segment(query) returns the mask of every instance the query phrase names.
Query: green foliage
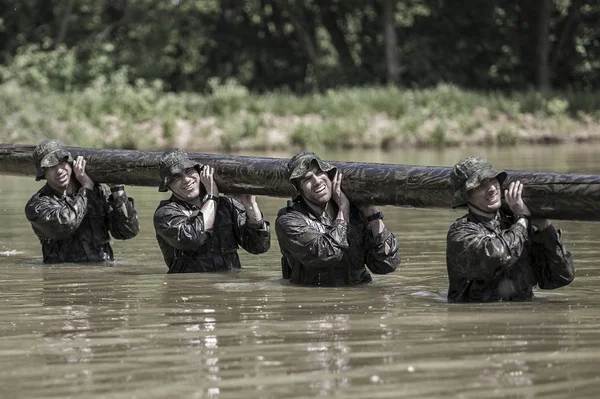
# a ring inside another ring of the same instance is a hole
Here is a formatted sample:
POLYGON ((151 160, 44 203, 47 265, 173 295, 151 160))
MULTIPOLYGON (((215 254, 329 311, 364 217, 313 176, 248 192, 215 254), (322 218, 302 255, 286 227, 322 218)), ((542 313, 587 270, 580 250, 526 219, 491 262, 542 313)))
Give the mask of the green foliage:
POLYGON ((446 128, 443 123, 442 124, 441 122, 436 125, 435 129, 431 132, 430 137, 430 141, 432 145, 437 146, 441 146, 445 144, 446 134, 446 128))
POLYGON ((507 146, 516 144, 517 140, 517 138, 515 134, 509 129, 505 127, 498 132, 496 137, 497 143, 497 144, 501 145, 505 145, 507 146))
POLYGON ((472 115, 463 115, 465 116, 457 117, 458 121, 460 133, 461 133, 467 136, 471 136, 475 131, 483 126, 483 122, 481 120, 477 119, 472 115))
POLYGON ((222 83, 220 79, 213 77, 208 80, 207 85, 209 89, 210 96, 208 96, 208 100, 205 105, 207 114, 219 116, 226 116, 230 115, 236 111, 244 108, 245 104, 248 100, 248 90, 244 87, 238 84, 235 79, 229 79, 222 83))
POLYGON ((318 140, 319 132, 314 125, 305 123, 299 123, 294 129, 290 137, 290 143, 295 147, 305 150, 309 148, 319 148, 322 144, 320 140, 318 140))
POLYGON ((162 129, 163 137, 165 140, 167 147, 175 147, 176 137, 177 133, 176 128, 176 121, 172 115, 166 115, 162 123, 162 129))
MULTIPOLYGON (((37 90, 51 90, 68 91, 75 80, 76 63, 74 51, 61 44, 57 50, 46 51, 37 44, 29 44, 19 48, 11 63, 5 66, 0 66, 0 81, 12 81, 19 85, 30 87, 37 90)), ((48 47, 47 43, 44 47, 48 47)))
POLYGON ((239 148, 243 145, 242 141, 245 140, 255 138, 259 135, 259 131, 261 126, 261 121, 259 115, 243 113, 227 119, 226 126, 227 124, 226 133, 220 136, 221 147, 228 151, 234 150, 239 148))
MULTIPOLYGON (((401 83, 406 88, 435 88, 446 112, 456 112, 446 105, 456 97, 456 86, 484 90, 522 90, 540 86, 536 79, 542 66, 548 69, 551 87, 561 90, 594 90, 600 86, 600 4, 571 0, 554 0, 549 18, 541 22, 537 2, 465 0, 461 3, 420 0, 386 2, 323 0, 284 1, 276 0, 246 0, 242 1, 206 0, 193 1, 127 0, 98 1, 94 0, 4 0, 0 13, 0 82, 10 81, 39 90, 82 90, 102 78, 109 82, 124 76, 128 83, 161 81, 162 91, 215 94, 210 101, 187 105, 198 111, 226 116, 239 106, 248 90, 262 93, 275 90, 307 94, 322 93, 292 104, 303 113, 326 111, 339 116, 347 106, 356 106, 354 89, 338 90, 347 87, 380 86, 387 82, 401 83), (397 82, 390 76, 391 70, 386 60, 386 45, 391 37, 385 32, 395 32, 396 45, 391 58, 400 72, 397 82), (548 62, 542 65, 535 56, 545 43, 549 47, 548 62), (548 25, 549 37, 538 37, 537 27, 541 23, 548 25)), ((400 118, 412 103, 385 101, 377 92, 369 105, 400 118)), ((555 102, 546 112, 562 112, 561 105, 555 102)), ((532 109, 539 110, 533 97, 532 109)), ((424 101, 417 97, 402 100, 424 101)))
POLYGON ((408 113, 406 117, 402 119, 401 132, 408 135, 416 135, 419 131, 424 122, 424 117, 417 112, 413 113, 408 113))
POLYGON ((44 138, 57 138, 69 144, 83 146, 152 149, 187 145, 204 146, 229 151, 253 148, 280 148, 290 145, 301 149, 374 147, 393 148, 398 145, 411 144, 442 146, 461 142, 512 145, 520 140, 518 132, 538 132, 540 139, 551 141, 574 135, 577 130, 588 131, 587 123, 600 121, 600 115, 585 111, 600 101, 600 94, 587 93, 581 99, 569 92, 554 92, 542 94, 531 92, 503 95, 497 91, 489 94, 461 89, 446 85, 424 90, 406 90, 387 86, 349 89, 300 96, 282 92, 260 95, 249 92, 236 83, 220 83, 214 86, 213 94, 165 93, 159 82, 138 81, 133 84, 127 83, 127 71, 123 69, 108 78, 98 78, 87 88, 63 93, 50 90, 38 91, 11 81, 0 85, 0 125, 4 141, 34 143, 44 138), (272 141, 269 131, 274 132, 278 140, 272 141))

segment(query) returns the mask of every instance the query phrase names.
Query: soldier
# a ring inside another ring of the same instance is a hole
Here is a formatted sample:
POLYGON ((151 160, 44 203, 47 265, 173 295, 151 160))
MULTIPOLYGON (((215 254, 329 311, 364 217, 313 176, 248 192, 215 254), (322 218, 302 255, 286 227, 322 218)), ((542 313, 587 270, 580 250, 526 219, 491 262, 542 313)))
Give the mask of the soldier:
POLYGON ((79 155, 74 162, 71 153, 57 140, 44 140, 36 147, 33 153, 34 162, 36 167, 36 180, 46 179, 46 183, 28 202, 25 208, 25 213, 41 243, 44 263, 103 261, 114 260, 109 233, 116 239, 129 239, 135 237, 139 230, 139 223, 133 200, 126 195, 122 185, 113 186, 110 190, 94 181, 86 174, 86 160, 79 155))
POLYGON ((172 197, 160 203, 154 215, 154 225, 157 239, 170 273, 197 272, 215 272, 238 271, 241 267, 237 251, 238 245, 254 255, 266 252, 270 246, 270 225, 263 218, 255 197, 251 195, 238 196, 238 200, 220 195, 215 181, 213 168, 193 161, 182 150, 176 149, 163 153, 160 162, 160 174, 161 182, 158 190, 163 193, 171 189, 172 197))
POLYGON ((317 155, 310 151, 293 156, 288 164, 288 179, 297 191, 289 205, 279 211, 276 223, 276 231, 281 252, 283 277, 295 284, 332 286, 370 283, 372 278, 365 265, 375 274, 385 274, 394 271, 400 263, 397 240, 383 223, 383 215, 375 206, 369 205, 358 207, 351 203, 341 189, 342 175, 334 166, 321 160, 317 155))
POLYGON ((452 203, 453 208, 468 206, 468 214, 453 223, 447 234, 447 268, 449 279, 448 301, 471 302, 507 300, 528 300, 533 298, 532 286, 538 285, 542 289, 553 289, 568 285, 574 278, 573 258, 562 243, 561 233, 548 219, 533 219, 529 210, 522 198, 523 185, 520 181, 512 182, 504 192, 504 198, 513 215, 507 215, 501 208, 501 187, 507 175, 504 171, 495 170, 486 159, 479 157, 468 157, 458 162, 450 175, 455 190, 452 203))

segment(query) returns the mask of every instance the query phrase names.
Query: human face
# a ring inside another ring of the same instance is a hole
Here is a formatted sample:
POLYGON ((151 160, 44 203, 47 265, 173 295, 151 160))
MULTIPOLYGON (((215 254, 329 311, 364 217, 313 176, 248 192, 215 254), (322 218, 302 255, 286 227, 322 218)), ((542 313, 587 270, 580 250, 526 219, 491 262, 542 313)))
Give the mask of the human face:
POLYGON ((51 167, 44 168, 44 174, 46 179, 49 186, 59 192, 63 191, 67 189, 70 183, 72 172, 72 167, 68 162, 62 161, 57 164, 51 167))
POLYGON ((198 171, 192 166, 191 168, 185 169, 182 173, 174 175, 169 185, 170 188, 174 195, 179 198, 186 201, 192 201, 196 199, 200 196, 200 177, 198 171))
POLYGON ((300 193, 305 200, 313 204, 320 206, 325 206, 331 198, 332 192, 332 183, 327 173, 319 169, 318 164, 313 163, 305 175, 298 179, 297 185, 300 193))
POLYGON ((501 206, 501 190, 499 181, 495 178, 490 178, 482 181, 481 185, 473 190, 469 191, 469 203, 475 205, 479 210, 491 213, 495 213, 501 206))

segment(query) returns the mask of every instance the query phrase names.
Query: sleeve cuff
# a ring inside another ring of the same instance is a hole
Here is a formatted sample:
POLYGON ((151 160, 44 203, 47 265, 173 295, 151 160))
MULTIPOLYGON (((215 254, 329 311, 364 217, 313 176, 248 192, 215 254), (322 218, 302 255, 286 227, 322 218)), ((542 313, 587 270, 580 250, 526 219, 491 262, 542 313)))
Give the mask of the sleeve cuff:
POLYGON ((268 231, 270 227, 270 226, 269 222, 263 219, 262 219, 258 221, 251 220, 247 220, 246 223, 247 227, 254 230, 261 230, 268 231))
POLYGON ((130 201, 133 207, 133 198, 127 197, 128 196, 124 193, 123 193, 115 198, 112 194, 109 198, 109 201, 113 203, 115 207, 119 207, 124 204, 126 204, 130 201))
POLYGON ((390 238, 392 234, 391 233, 387 228, 384 228, 380 233, 375 236, 371 235, 368 239, 368 243, 373 247, 378 247, 384 244, 390 238))
MULTIPOLYGON (((526 237, 529 235, 529 231, 528 228, 524 227, 522 224, 515 221, 515 222, 512 226, 514 229, 518 231, 526 237)), ((528 220, 528 224, 530 223, 528 220)))
POLYGON ((348 224, 346 221, 339 219, 334 219, 333 223, 333 227, 342 227, 346 229, 348 228, 348 224))

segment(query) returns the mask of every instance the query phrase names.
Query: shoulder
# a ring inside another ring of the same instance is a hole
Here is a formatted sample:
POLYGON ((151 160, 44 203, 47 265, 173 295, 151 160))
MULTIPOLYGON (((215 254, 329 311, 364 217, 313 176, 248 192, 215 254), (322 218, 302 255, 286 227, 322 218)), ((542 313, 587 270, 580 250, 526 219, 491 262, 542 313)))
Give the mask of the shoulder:
POLYGON ((46 186, 41 187, 36 193, 31 196, 27 203, 27 206, 38 203, 43 202, 53 202, 59 200, 60 196, 57 195, 51 190, 46 186))
POLYGON ((43 201, 39 198, 41 197, 40 191, 39 191, 34 194, 31 197, 27 202, 25 206, 25 212, 27 216, 28 216, 36 211, 37 205, 41 203, 43 201))
POLYGON ((155 219, 176 213, 182 211, 182 206, 178 203, 169 199, 160 202, 155 211, 154 215, 155 219))
POLYGON ((301 202, 288 202, 287 206, 282 208, 278 211, 277 218, 307 218, 309 212, 301 202))
POLYGON ((450 227, 448 231, 448 238, 460 236, 467 234, 478 233, 480 230, 480 226, 479 224, 469 220, 467 214, 454 222, 450 227))
POLYGON ((39 214, 60 205, 64 201, 61 197, 57 195, 51 190, 46 186, 44 186, 36 192, 27 202, 25 206, 25 213, 27 218, 31 220, 36 219, 39 214))
POLYGON ((284 207, 279 210, 276 220, 276 228, 285 229, 308 224, 307 223, 309 218, 306 213, 302 211, 301 207, 295 206, 295 204, 292 206, 284 207))
POLYGON ((450 228, 458 228, 472 224, 474 224, 473 222, 469 220, 468 215, 465 215, 457 219, 453 223, 450 228))

